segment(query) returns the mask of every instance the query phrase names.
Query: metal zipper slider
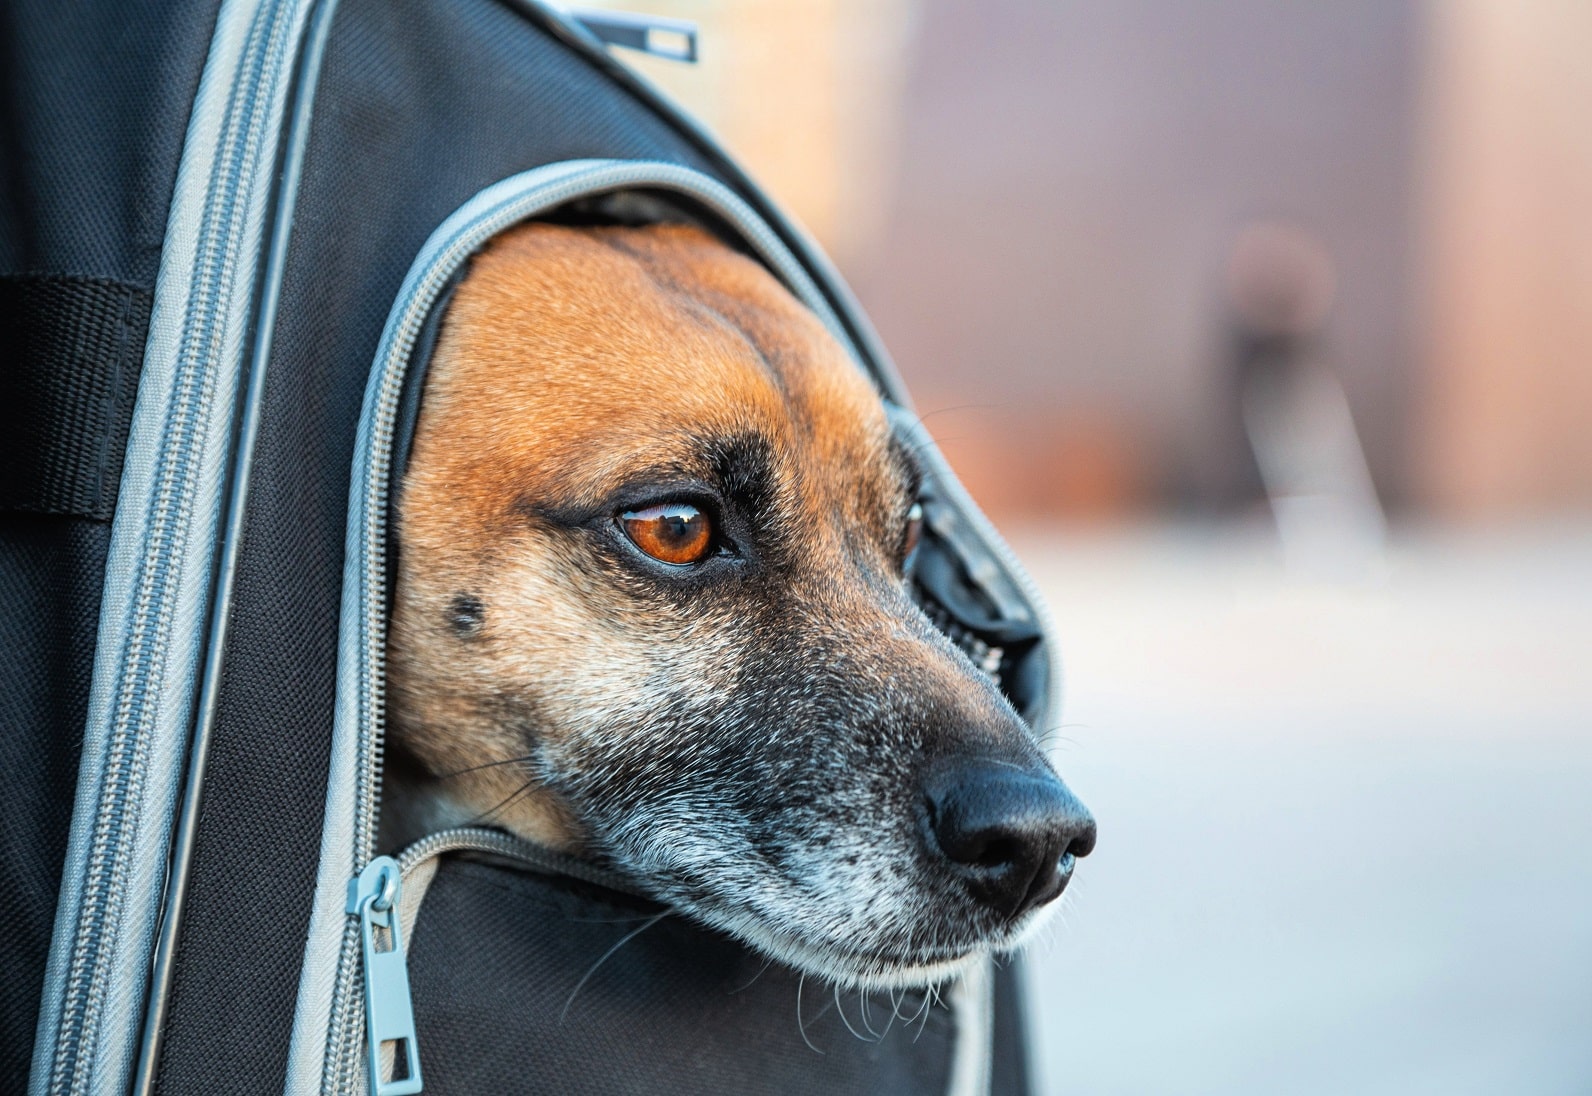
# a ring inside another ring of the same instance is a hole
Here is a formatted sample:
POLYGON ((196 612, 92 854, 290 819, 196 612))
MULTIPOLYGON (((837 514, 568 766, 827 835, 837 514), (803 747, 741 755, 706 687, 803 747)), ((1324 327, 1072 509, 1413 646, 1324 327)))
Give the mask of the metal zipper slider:
POLYGON ((606 45, 628 48, 666 59, 688 63, 697 62, 697 25, 689 21, 642 14, 590 9, 573 9, 566 13, 593 36, 606 45))
POLYGON ((398 863, 386 855, 373 859, 350 885, 347 912, 359 916, 362 947, 368 1064, 371 1096, 409 1096, 423 1091, 405 954, 403 950, 398 905, 402 879, 398 863), (390 1050, 390 1068, 383 1070, 384 1048, 390 1050))

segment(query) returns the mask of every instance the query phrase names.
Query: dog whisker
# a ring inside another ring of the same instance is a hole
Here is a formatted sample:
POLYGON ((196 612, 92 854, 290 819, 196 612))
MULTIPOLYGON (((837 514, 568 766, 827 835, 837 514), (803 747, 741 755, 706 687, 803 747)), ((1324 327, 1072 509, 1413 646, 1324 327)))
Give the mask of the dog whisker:
POLYGON ((510 758, 488 762, 438 774, 438 779, 450 779, 487 769, 509 765, 524 764, 535 760, 534 755, 525 755, 525 756, 510 758))
POLYGON ((892 988, 890 995, 892 1006, 892 1019, 900 1019, 905 1020, 900 1011, 901 1006, 905 999, 906 991, 903 989, 897 990, 892 988))
POLYGON ((895 995, 894 991, 889 991, 886 995, 891 1002, 890 1014, 887 1018, 883 1030, 878 1034, 881 1041, 887 1036, 892 1028, 895 1018, 895 1005, 894 1003, 895 995))
POLYGON ((818 1013, 809 1018, 814 1021, 820 1020, 830 1012, 835 1007, 838 1002, 832 1001, 824 1004, 818 1013))
POLYGON ((882 1041, 884 1035, 874 1030, 869 1013, 869 1001, 871 994, 861 989, 858 993, 859 1001, 859 1014, 864 1027, 876 1042, 882 1041))
POLYGON ((936 999, 937 993, 934 987, 930 985, 924 994, 922 1005, 914 1015, 912 1020, 907 1022, 909 1027, 913 1021, 920 1021, 917 1033, 912 1037, 915 1044, 925 1031, 930 1011, 936 999))
POLYGON ((577 924, 630 924, 654 918, 658 915, 640 914, 639 915, 609 918, 601 918, 567 917, 566 922, 577 924))
POLYGON ((761 966, 755 974, 745 984, 730 991, 728 995, 736 995, 748 989, 760 979, 775 961, 772 956, 766 958, 761 966))
POLYGON ((938 448, 941 442, 954 442, 965 440, 966 435, 955 434, 942 437, 936 436, 925 442, 907 445, 903 445, 905 449, 914 456, 938 448))
POLYGON ((534 787, 536 783, 534 779, 527 781, 512 793, 489 809, 475 816, 471 821, 471 825, 483 823, 502 810, 534 787))
POLYGON ((1049 757, 1056 757, 1062 753, 1062 747, 1080 748, 1081 742, 1069 736, 1062 736, 1058 732, 1067 729, 1093 729, 1090 724, 1083 722, 1065 722, 1035 730, 1034 737, 1049 757))
POLYGON ((920 415, 912 415, 917 424, 926 428, 927 420, 936 416, 955 412, 971 410, 983 410, 988 411, 1003 410, 1013 405, 1005 402, 996 403, 969 403, 935 408, 920 415))
POLYGON ((579 992, 602 965, 625 944, 655 925, 669 915, 669 911, 665 911, 651 917, 644 923, 622 937, 605 952, 586 972, 573 989, 560 1014, 560 1024, 565 1020, 571 1007, 579 992))
POLYGON ((833 987, 834 997, 834 1008, 849 1032, 860 1041, 868 1041, 850 1022, 846 1015, 840 998, 841 988, 838 983, 833 987))
POLYGON ((796 1007, 799 1033, 808 1048, 821 1055, 827 1053, 814 1045, 807 1035, 802 1014, 802 1000, 806 975, 804 971, 799 977, 796 1007))

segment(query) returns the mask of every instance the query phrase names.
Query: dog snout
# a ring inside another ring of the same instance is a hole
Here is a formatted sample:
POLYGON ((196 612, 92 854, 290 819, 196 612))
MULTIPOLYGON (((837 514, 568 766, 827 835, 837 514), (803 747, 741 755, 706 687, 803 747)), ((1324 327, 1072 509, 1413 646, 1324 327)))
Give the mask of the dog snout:
POLYGON ((931 854, 943 859, 975 898, 1011 921, 1059 896, 1069 881, 1076 858, 1088 855, 1095 843, 1096 825, 1089 812, 1048 768, 980 758, 942 767, 929 781, 926 788, 928 831, 926 838, 931 854))

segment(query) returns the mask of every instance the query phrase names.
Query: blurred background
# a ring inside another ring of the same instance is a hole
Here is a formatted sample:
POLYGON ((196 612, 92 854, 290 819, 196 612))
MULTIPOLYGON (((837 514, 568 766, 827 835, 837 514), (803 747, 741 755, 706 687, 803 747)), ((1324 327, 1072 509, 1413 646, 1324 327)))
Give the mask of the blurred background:
POLYGON ((1067 690, 1052 756, 1101 822, 1099 851, 1081 867, 1057 927, 1029 952, 1039 1090, 1048 1093, 1592 1093, 1592 63, 1592 5, 1580 0, 1200 0, 633 0, 611 5, 697 21, 703 38, 695 67, 619 53, 704 121, 833 254, 882 331, 933 435, 1046 589, 1057 619, 1067 690))

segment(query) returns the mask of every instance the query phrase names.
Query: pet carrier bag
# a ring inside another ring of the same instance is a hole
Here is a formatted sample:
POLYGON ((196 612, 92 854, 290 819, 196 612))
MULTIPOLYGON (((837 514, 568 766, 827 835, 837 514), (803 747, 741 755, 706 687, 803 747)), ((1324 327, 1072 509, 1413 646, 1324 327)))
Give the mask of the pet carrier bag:
MULTIPOLYGON (((664 911, 592 863, 556 856, 488 828, 441 832, 403 853, 378 848, 388 507, 437 316, 468 256, 505 227, 539 216, 691 220, 757 258, 820 318, 898 409, 907 399, 867 321, 825 259, 713 143, 607 53, 604 40, 646 44, 646 21, 569 15, 522 0, 10 0, 1 12, 0 321, 5 349, 0 438, 0 829, 5 867, 0 912, 0 1091, 36 1094, 765 1092, 769 1093, 1020 1092, 1027 1087, 1015 971, 989 964, 941 992, 830 1003, 827 992, 678 916, 614 949, 664 911)), ((915 588, 931 618, 990 669, 1032 726, 1045 720, 1051 680, 1041 605, 1020 570, 921 434, 929 475, 915 588)))

